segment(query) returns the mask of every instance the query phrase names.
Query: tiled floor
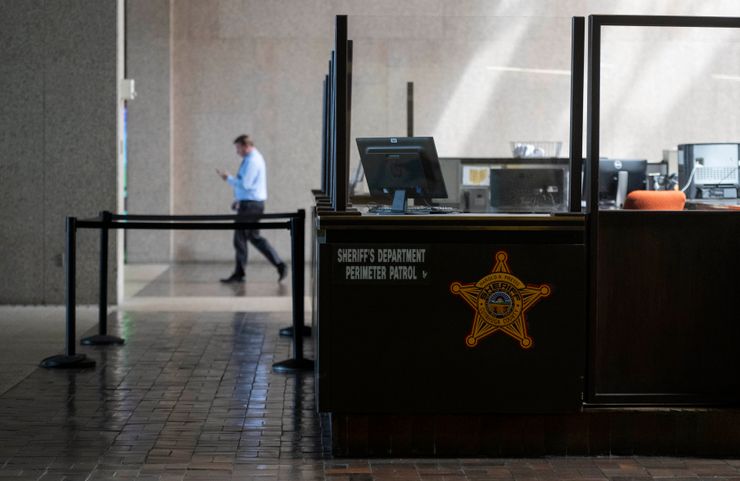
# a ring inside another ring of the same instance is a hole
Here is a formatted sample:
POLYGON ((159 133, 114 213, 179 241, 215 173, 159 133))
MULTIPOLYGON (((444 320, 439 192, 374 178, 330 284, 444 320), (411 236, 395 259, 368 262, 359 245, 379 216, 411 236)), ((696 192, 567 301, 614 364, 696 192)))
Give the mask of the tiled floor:
MULTIPOLYGON (((125 299, 123 305, 128 311, 176 311, 245 312, 256 311, 283 312, 292 310, 292 272, 281 283, 277 283, 277 273, 274 267, 265 262, 255 262, 249 264, 246 270, 247 283, 224 284, 219 282, 220 278, 227 277, 233 269, 232 263, 187 263, 168 266, 150 265, 135 265, 126 267, 125 299)), ((310 294, 308 290, 310 273, 305 271, 306 287, 304 302, 306 311, 310 310, 310 294)))
POLYGON ((276 269, 267 263, 255 263, 247 266, 247 281, 243 283, 233 283, 225 284, 217 281, 221 278, 228 277, 234 267, 229 263, 187 263, 173 265, 164 271, 136 293, 136 297, 172 297, 195 296, 204 297, 279 297, 290 296, 291 290, 291 280, 290 275, 278 284, 276 269))
MULTIPOLYGON (((0 396, 0 479, 45 480, 329 480, 333 481, 480 480, 740 480, 740 460, 629 457, 516 459, 332 459, 328 453, 328 440, 322 428, 322 418, 315 413, 313 375, 284 375, 272 373, 271 364, 290 357, 291 340, 278 337, 278 328, 290 324, 290 312, 150 312, 141 310, 110 314, 111 330, 127 340, 124 346, 79 349, 98 361, 94 369, 78 371, 33 370, 27 377, 0 396)), ((171 294, 198 295, 191 287, 171 286, 171 294)), ((0 348, 13 344, 12 333, 1 336, 0 348)), ((12 322, 20 322, 26 314, 18 307, 12 322)), ((314 357, 311 340, 305 344, 307 357, 314 357)), ((179 283, 201 282, 181 277, 179 283)), ((0 372, 8 371, 8 365, 0 365, 0 372)), ((275 282, 265 278, 254 282, 275 282)), ((207 268, 201 275, 211 276, 207 268)), ((203 297, 215 297, 212 291, 203 297)))
MULTIPOLYGON (((0 306, 0 395, 35 371, 43 358, 58 353, 64 348, 65 316, 64 308, 60 306, 0 306)), ((97 308, 82 306, 77 308, 77 330, 83 332, 97 323, 98 315, 97 308)))
MULTIPOLYGON (((300 464, 301 459, 321 459, 323 455, 319 418, 313 413, 313 375, 273 375, 271 364, 290 357, 291 340, 278 338, 277 329, 289 323, 289 314, 255 313, 248 314, 138 313, 123 315, 120 323, 111 315, 111 331, 127 340, 123 347, 79 348, 98 362, 95 369, 72 371, 38 369, 0 398, 0 479, 17 476, 26 479, 209 479, 226 478, 246 479, 272 466, 300 464)), ((310 342, 306 347, 307 356, 312 352, 310 342)))

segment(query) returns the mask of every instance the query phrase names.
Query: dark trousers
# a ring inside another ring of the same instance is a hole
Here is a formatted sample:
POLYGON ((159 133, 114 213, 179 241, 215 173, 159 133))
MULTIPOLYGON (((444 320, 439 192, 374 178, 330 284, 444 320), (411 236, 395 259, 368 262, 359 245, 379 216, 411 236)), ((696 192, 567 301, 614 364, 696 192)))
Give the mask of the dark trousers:
MULTIPOLYGON (((272 265, 277 266, 283 262, 277 253, 268 242, 267 240, 260 236, 258 229, 238 229, 234 231, 233 243, 235 250, 235 274, 244 276, 248 256, 247 241, 251 242, 269 261, 272 265)), ((264 211, 264 202, 260 201, 238 201, 237 215, 240 221, 247 222, 257 222, 260 216, 264 211)))

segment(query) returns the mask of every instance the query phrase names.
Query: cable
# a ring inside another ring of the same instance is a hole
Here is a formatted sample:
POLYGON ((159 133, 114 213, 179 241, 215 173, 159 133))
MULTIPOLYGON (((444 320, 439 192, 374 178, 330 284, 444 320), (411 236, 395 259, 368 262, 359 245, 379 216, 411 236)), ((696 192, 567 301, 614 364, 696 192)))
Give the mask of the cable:
POLYGON ((695 162, 694 166, 685 186, 681 189, 681 192, 685 192, 691 184, 699 164, 695 162))

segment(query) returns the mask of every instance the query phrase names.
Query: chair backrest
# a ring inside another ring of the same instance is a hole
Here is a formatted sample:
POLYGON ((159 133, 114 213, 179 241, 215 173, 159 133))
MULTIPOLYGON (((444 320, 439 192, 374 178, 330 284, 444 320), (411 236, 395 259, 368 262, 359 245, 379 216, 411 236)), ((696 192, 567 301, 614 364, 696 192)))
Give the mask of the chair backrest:
POLYGON ((684 193, 676 190, 660 191, 635 190, 628 194, 624 204, 624 209, 645 210, 683 210, 685 205, 686 197, 684 193))

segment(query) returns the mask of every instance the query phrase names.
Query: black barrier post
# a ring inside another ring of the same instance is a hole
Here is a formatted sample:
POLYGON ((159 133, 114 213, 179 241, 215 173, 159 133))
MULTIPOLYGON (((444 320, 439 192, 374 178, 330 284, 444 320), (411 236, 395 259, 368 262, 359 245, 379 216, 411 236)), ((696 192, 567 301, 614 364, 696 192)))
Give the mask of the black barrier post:
POLYGON ((121 337, 107 335, 107 310, 108 304, 107 300, 108 282, 108 251, 109 227, 112 217, 110 211, 101 211, 100 216, 102 223, 100 230, 100 260, 99 303, 99 334, 81 339, 81 345, 120 345, 125 342, 121 337))
MULTIPOLYGON (((296 268, 295 253, 292 253, 292 283, 294 293, 295 291, 295 283, 297 279, 298 271, 300 271, 300 283, 302 290, 304 287, 304 272, 303 259, 296 268)), ((296 236, 296 231, 294 228, 293 220, 298 220, 302 223, 300 228, 302 237, 299 245, 303 246, 303 240, 305 228, 305 210, 298 209, 298 219, 291 219, 291 236, 292 240, 291 249, 295 248, 295 242, 293 238, 296 236)), ((298 331, 303 336, 311 336, 311 327, 304 324, 304 316, 302 313, 299 320, 299 327, 298 331)), ((295 322, 291 326, 286 327, 279 329, 279 335, 285 337, 293 337, 295 330, 295 322)), ((293 300, 293 310, 295 313, 295 294, 293 300)), ((301 248, 301 260, 304 256, 303 251, 301 248)), ((303 312, 303 304, 300 305, 301 313, 303 312)))
POLYGON ((303 337, 301 333, 304 322, 304 264, 305 210, 300 209, 298 217, 290 219, 291 229, 291 243, 293 319, 293 358, 273 364, 273 371, 280 373, 293 373, 314 370, 314 361, 303 358, 303 337))
POLYGON ((41 367, 50 368, 86 368, 95 366, 95 361, 87 358, 85 354, 76 354, 75 348, 76 344, 76 288, 76 239, 77 219, 73 217, 66 217, 66 248, 64 268, 65 274, 66 331, 66 347, 65 354, 48 357, 41 362, 41 367))
MULTIPOLYGON (((292 337, 294 330, 292 325, 287 327, 281 328, 279 331, 279 335, 285 337, 292 337)), ((303 334, 302 335, 307 337, 312 335, 312 331, 311 327, 304 324, 299 331, 303 334)))

